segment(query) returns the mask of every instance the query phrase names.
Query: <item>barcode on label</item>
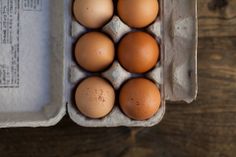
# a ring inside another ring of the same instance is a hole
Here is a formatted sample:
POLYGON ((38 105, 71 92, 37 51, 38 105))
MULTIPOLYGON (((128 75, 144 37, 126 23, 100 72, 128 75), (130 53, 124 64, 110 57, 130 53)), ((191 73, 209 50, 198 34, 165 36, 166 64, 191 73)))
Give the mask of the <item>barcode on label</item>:
POLYGON ((42 0, 22 0, 23 4, 23 10, 28 11, 41 11, 42 7, 42 0))

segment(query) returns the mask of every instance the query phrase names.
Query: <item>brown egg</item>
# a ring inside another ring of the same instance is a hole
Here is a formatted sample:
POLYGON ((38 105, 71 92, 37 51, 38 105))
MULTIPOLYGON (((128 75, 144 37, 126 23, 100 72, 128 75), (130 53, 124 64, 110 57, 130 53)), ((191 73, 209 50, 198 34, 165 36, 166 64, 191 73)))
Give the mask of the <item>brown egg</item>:
POLYGON ((158 14, 159 10, 159 7, 158 0, 119 0, 118 3, 118 13, 121 19, 127 24, 132 27, 139 28, 145 27, 152 23, 156 18, 158 14))
POLYGON ((93 118, 101 118, 107 115, 112 109, 114 105, 115 99, 115 93, 113 87, 105 80, 101 78, 97 77, 91 77, 86 79, 78 86, 78 87, 76 91, 75 98, 76 105, 81 113, 88 117, 93 118))
POLYGON ((156 65, 159 58, 159 46, 156 40, 150 35, 146 33, 142 32, 132 32, 125 36, 121 41, 118 47, 118 57, 119 61, 124 68, 128 71, 134 73, 144 73, 150 70, 156 65))
POLYGON ((104 34, 97 32, 91 32, 84 35, 80 38, 76 44, 75 49, 75 56, 76 60, 80 66, 87 70, 91 72, 97 72, 103 70, 109 66, 113 61, 115 56, 115 48, 113 43, 111 39, 104 34))
POLYGON ((109 21, 113 15, 114 9, 112 0, 75 0, 74 2, 73 9, 74 15, 77 21, 81 23, 83 25, 90 28, 97 28, 102 27, 105 23, 109 21))
POLYGON ((120 104, 121 107, 124 113, 129 117, 135 120, 146 120, 154 116, 154 115, 158 110, 160 106, 161 99, 160 97, 160 93, 158 88, 154 83, 149 80, 141 78, 135 78, 137 79, 132 79, 127 82, 121 89, 119 98, 120 104))

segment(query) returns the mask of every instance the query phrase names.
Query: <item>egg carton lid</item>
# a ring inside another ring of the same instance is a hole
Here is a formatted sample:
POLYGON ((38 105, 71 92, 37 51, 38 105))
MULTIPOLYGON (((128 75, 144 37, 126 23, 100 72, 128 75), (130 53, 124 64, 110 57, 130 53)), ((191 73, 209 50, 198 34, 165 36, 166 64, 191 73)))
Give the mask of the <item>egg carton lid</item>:
MULTIPOLYGON (((16 1, 12 0, 8 1, 4 0, 0 0, 0 8, 4 8, 0 16, 0 98, 0 128, 15 127, 28 127, 51 126, 57 124, 65 114, 67 112, 66 105, 70 97, 71 90, 69 83, 68 73, 69 67, 71 41, 69 36, 71 16, 70 10, 71 6, 71 0, 57 1, 58 0, 45 1, 41 0, 37 1, 32 0, 26 1, 22 0, 16 1)), ((164 45, 164 64, 163 77, 166 100, 175 101, 183 100, 187 102, 191 102, 196 98, 197 92, 197 0, 190 1, 188 0, 164 0, 162 5, 164 14, 163 24, 161 32, 164 45)))
POLYGON ((187 0, 174 0, 176 1, 168 0, 164 0, 164 14, 163 27, 166 31, 163 31, 164 53, 164 63, 163 61, 164 73, 163 71, 164 76, 165 94, 166 100, 175 101, 185 101, 189 103, 196 99, 198 90, 197 73, 197 56, 198 34, 197 6, 197 1, 195 0, 191 1, 187 0))

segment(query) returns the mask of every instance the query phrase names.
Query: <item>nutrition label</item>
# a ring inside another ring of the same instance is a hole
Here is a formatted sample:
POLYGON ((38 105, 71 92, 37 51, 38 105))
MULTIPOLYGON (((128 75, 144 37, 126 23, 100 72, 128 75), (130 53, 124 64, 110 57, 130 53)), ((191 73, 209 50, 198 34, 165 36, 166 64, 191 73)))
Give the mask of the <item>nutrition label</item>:
POLYGON ((0 0, 0 88, 15 88, 19 87, 19 39, 20 19, 19 11, 20 9, 20 0, 0 0))

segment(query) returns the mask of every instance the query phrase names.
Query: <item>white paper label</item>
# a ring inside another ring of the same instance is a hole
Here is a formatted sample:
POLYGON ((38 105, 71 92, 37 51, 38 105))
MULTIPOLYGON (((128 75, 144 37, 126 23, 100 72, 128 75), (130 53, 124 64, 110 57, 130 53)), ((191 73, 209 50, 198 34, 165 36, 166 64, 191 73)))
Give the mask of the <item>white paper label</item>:
POLYGON ((0 88, 15 88, 19 87, 19 39, 20 19, 19 11, 20 9, 20 1, 18 0, 0 0, 0 88))

